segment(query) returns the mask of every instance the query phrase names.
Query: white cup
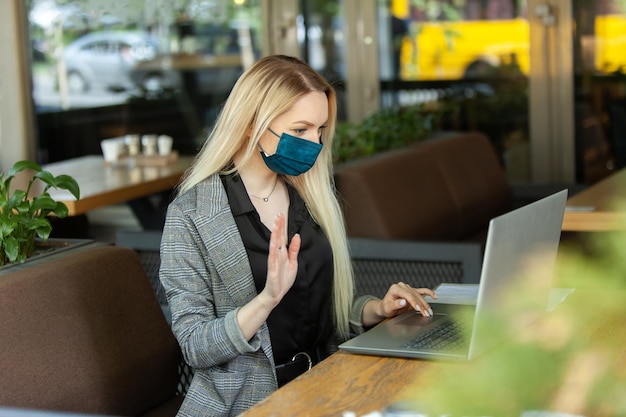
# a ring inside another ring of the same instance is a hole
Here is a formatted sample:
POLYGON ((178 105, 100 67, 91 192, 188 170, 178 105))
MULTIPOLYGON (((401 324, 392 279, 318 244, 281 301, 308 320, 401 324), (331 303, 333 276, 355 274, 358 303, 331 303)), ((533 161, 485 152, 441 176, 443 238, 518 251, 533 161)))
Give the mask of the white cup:
POLYGON ((128 152, 130 156, 137 156, 140 152, 141 154, 141 140, 140 135, 136 134, 128 134, 130 135, 126 135, 125 140, 126 144, 128 147, 128 152))
POLYGON ((112 138, 110 139, 105 139, 101 141, 101 147, 103 154, 105 162, 112 164, 117 163, 124 152, 124 142, 123 138, 112 138))
POLYGON ((142 137, 143 153, 143 154, 147 156, 156 155, 158 151, 157 150, 157 135, 153 134, 147 134, 142 137))
POLYGON ((173 138, 167 135, 160 135, 157 140, 158 151, 159 155, 164 156, 166 156, 170 154, 172 150, 173 140, 173 138))

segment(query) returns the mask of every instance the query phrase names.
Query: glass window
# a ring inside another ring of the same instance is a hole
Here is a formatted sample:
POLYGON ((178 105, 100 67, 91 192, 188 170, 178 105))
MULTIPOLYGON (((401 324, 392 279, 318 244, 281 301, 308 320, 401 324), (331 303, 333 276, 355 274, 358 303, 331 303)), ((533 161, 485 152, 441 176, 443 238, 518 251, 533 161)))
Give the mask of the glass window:
POLYGON ((344 33, 344 9, 342 0, 321 0, 319 1, 301 1, 301 13, 297 19, 297 36, 302 58, 308 62, 311 66, 333 84, 337 92, 338 102, 338 120, 345 120, 347 111, 345 93, 346 77, 344 48, 345 44, 344 33))
POLYGON ((121 1, 77 0, 30 0, 28 6, 29 35, 32 47, 33 100, 36 111, 39 156, 41 161, 50 162, 86 154, 100 154, 100 141, 105 138, 135 133, 167 134, 174 137, 174 148, 183 153, 195 153, 215 119, 220 106, 237 78, 245 68, 260 56, 260 30, 261 0, 218 0, 209 2, 198 0, 127 0, 121 1))
POLYGON ((576 160, 578 181, 589 183, 593 183, 626 166, 626 53, 626 2, 618 0, 607 0, 595 2, 574 1, 574 17, 576 22, 574 35, 575 107, 575 127, 577 156, 576 160))
POLYGON ((478 130, 487 134, 500 155, 510 180, 524 182, 530 180, 528 95, 529 47, 530 40, 525 0, 392 0, 379 2, 379 18, 381 55, 381 98, 383 107, 413 105, 427 102, 443 113, 440 129, 461 131, 478 130))

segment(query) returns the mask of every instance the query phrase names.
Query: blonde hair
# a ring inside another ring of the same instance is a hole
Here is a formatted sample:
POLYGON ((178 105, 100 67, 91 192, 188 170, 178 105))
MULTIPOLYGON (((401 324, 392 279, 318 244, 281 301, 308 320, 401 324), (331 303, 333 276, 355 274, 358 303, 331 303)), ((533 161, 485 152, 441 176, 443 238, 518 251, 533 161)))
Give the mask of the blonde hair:
POLYGON ((314 166, 301 176, 285 176, 285 180, 295 188, 303 199, 312 217, 322 228, 333 250, 334 270, 333 301, 335 324, 339 336, 346 340, 349 335, 349 316, 354 293, 353 276, 348 247, 343 216, 335 194, 332 158, 333 138, 337 113, 336 95, 333 87, 307 64, 295 58, 281 55, 274 55, 260 59, 240 77, 234 86, 208 138, 179 186, 179 193, 183 193, 211 175, 236 171, 238 166, 231 166, 234 155, 242 153, 240 164, 245 164, 258 149, 257 142, 275 118, 287 111, 302 97, 313 91, 324 92, 328 99, 329 113, 327 128, 323 130, 321 139, 324 146, 314 166))

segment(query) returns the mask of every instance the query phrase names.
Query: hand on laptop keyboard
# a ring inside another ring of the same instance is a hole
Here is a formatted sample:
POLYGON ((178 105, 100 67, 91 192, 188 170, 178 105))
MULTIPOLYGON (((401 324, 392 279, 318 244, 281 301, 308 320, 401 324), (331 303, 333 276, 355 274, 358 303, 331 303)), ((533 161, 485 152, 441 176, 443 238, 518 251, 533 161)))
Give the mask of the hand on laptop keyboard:
POLYGON ((382 300, 372 300, 367 303, 363 311, 363 324, 366 326, 372 326, 387 318, 396 316, 412 309, 420 313, 425 317, 429 317, 433 314, 430 306, 423 296, 427 295, 434 299, 438 298, 432 289, 426 288, 414 288, 402 281, 391 286, 382 300))

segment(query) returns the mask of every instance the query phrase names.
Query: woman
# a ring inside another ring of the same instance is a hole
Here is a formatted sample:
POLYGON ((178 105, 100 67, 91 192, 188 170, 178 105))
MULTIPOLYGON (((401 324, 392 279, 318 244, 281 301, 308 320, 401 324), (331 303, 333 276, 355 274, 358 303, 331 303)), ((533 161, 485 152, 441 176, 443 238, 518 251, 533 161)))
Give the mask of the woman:
POLYGON ((392 285, 383 300, 368 296, 355 298, 350 260, 341 211, 334 194, 331 151, 336 117, 336 97, 332 86, 306 64, 294 58, 283 56, 270 56, 257 61, 236 83, 207 141, 180 185, 177 197, 169 206, 161 246, 161 277, 172 313, 172 327, 188 364, 194 369, 195 375, 179 414, 183 416, 216 415, 236 415, 246 410, 329 354, 351 334, 412 308, 427 316, 433 313, 421 295, 435 296, 430 289, 414 289, 403 283, 392 285))

